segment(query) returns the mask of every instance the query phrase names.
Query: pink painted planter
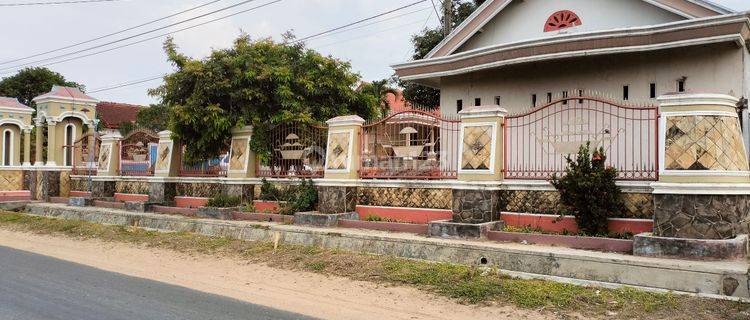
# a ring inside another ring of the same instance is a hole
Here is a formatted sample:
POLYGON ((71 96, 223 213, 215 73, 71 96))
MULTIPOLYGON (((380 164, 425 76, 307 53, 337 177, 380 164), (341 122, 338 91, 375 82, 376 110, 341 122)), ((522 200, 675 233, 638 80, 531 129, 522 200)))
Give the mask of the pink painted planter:
POLYGON ((194 197, 178 196, 174 198, 176 207, 185 208, 197 208, 206 206, 210 198, 194 197))
POLYGON ((174 207, 154 205, 151 210, 157 213, 176 215, 180 215, 190 217, 196 217, 198 208, 190 208, 174 207))
POLYGON ((288 202, 280 201, 253 200, 253 205, 256 212, 261 213, 277 213, 281 211, 281 207, 288 202))
MULTIPOLYGON (((504 212, 501 216, 506 225, 516 227, 525 227, 538 228, 546 232, 556 232, 561 233, 567 231, 571 233, 578 233, 578 227, 574 216, 566 216, 561 219, 556 215, 517 213, 504 212)), ((626 233, 637 234, 645 232, 651 232, 653 229, 653 220, 649 219, 639 219, 609 218, 609 231, 622 234, 626 233)))
POLYGON ((374 215, 382 218, 386 218, 398 221, 421 224, 426 224, 431 221, 452 219, 452 210, 432 209, 396 207, 365 206, 359 204, 355 210, 363 221, 369 215, 374 215))
POLYGON ((577 249, 594 250, 610 252, 632 252, 633 248, 633 240, 589 237, 541 234, 525 233, 519 233, 499 231, 490 231, 488 234, 488 239, 493 241, 527 243, 567 247, 577 249))
POLYGON ((125 204, 122 202, 112 202, 108 201, 94 200, 94 206, 97 207, 107 208, 116 209, 125 209, 125 204))
POLYGON ((150 199, 148 195, 136 194, 119 193, 115 193, 114 196, 115 201, 122 202, 129 202, 133 201, 140 202, 146 202, 150 199))
POLYGON ((26 190, 19 190, 17 191, 0 191, 0 201, 18 201, 31 200, 31 192, 26 190))
POLYGON ((428 225, 424 224, 412 224, 406 223, 384 222, 366 221, 358 220, 345 220, 343 219, 338 221, 338 226, 345 228, 352 228, 394 232, 412 233, 426 235, 428 232, 428 225))
POLYGON ((50 197, 50 203, 64 204, 68 204, 69 202, 69 198, 67 197, 50 197))
POLYGON ((256 221, 279 222, 294 222, 294 217, 289 215, 285 215, 266 213, 259 213, 237 212, 233 212, 233 220, 248 221, 256 221))
POLYGON ((77 197, 90 198, 91 196, 91 192, 83 191, 70 191, 69 194, 70 197, 77 197))

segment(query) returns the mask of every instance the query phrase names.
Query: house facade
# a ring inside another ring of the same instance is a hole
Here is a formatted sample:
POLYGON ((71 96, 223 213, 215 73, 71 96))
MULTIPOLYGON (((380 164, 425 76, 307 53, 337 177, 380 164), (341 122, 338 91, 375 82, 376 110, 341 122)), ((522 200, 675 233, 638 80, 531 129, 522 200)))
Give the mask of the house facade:
MULTIPOLYGON (((569 96, 594 95, 625 104, 656 105, 658 97, 670 93, 718 93, 744 99, 750 94, 747 40, 750 35, 750 21, 746 13, 736 13, 707 1, 689 0, 568 0, 555 1, 535 0, 514 1, 507 0, 488 0, 423 59, 394 65, 397 75, 404 79, 441 90, 441 106, 444 113, 454 114, 466 107, 481 105, 502 105, 512 116, 569 96)), ((747 132, 747 110, 742 122, 747 132)))

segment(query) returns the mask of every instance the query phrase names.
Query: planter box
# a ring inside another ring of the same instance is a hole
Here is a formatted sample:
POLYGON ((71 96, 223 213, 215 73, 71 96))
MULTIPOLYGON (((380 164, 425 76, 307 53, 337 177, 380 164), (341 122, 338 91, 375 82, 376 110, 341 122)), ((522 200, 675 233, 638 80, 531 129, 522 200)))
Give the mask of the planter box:
POLYGON ((522 233, 499 231, 490 231, 488 234, 488 239, 493 241, 527 243, 567 247, 577 249, 594 250, 610 252, 621 252, 625 253, 633 251, 633 240, 592 237, 542 234, 528 233, 522 233))
POLYGON ((411 224, 407 223, 383 222, 339 219, 339 227, 348 228, 353 228, 373 230, 384 231, 397 232, 412 233, 424 235, 428 233, 428 224, 411 224))
MULTIPOLYGON (((121 202, 109 201, 98 200, 94 200, 92 204, 96 207, 108 208, 115 209, 120 209, 124 210, 125 208, 125 203, 121 202)), ((70 198, 71 202, 74 198, 70 198)))
POLYGON ((65 204, 69 204, 69 198, 67 197, 50 197, 49 203, 65 204))
POLYGON ((180 215, 188 217, 196 217, 198 209, 194 208, 186 208, 174 207, 166 206, 154 205, 150 208, 153 212, 165 214, 180 215))
POLYGON ((360 215, 360 219, 365 219, 369 215, 374 215, 383 218, 387 218, 399 221, 421 224, 426 224, 432 221, 443 220, 448 220, 452 218, 452 210, 432 209, 416 208, 394 207, 370 206, 356 205, 356 212, 360 215))
POLYGON ((196 197, 176 196, 174 198, 176 207, 187 208, 198 208, 203 207, 209 202, 209 198, 196 197))
POLYGON ((151 209, 151 203, 142 201, 126 201, 125 203, 124 201, 124 206, 125 210, 130 211, 137 212, 141 212, 141 213, 150 211, 151 209))
POLYGON ((253 203, 256 212, 261 213, 276 213, 280 212, 282 207, 287 205, 289 203, 285 201, 276 201, 258 200, 254 200, 253 203))
POLYGON ((70 197, 81 197, 90 198, 91 196, 91 192, 85 191, 70 191, 69 194, 70 197))
POLYGON ((748 235, 740 235, 732 239, 721 240, 701 239, 692 239, 661 237, 654 236, 650 233, 643 233, 635 236, 634 241, 634 255, 641 256, 701 260, 743 260, 747 258, 748 248, 748 235))
POLYGON ((26 190, 20 190, 18 191, 0 191, 0 201, 26 201, 31 200, 31 192, 26 190))
POLYGON ((288 215, 284 215, 268 213, 256 213, 242 212, 234 211, 232 215, 233 220, 252 221, 256 221, 279 222, 279 223, 286 222, 293 222, 295 217, 288 215))
MULTIPOLYGON (((557 215, 502 212, 501 217, 507 226, 538 228, 546 232, 550 232, 561 233, 565 231, 572 233, 578 233, 578 227, 574 216, 565 216, 561 218, 557 215)), ((608 226, 609 232, 624 234, 626 233, 637 234, 645 232, 651 232, 653 229, 653 219, 648 219, 609 218, 608 226)))
POLYGON ((203 207, 199 207, 197 211, 197 217, 200 218, 216 219, 223 220, 232 220, 232 213, 238 209, 237 207, 225 208, 203 207))
POLYGON ((91 198, 77 197, 71 197, 69 198, 68 199, 68 205, 76 207, 83 207, 90 206, 95 203, 91 198))
POLYGON ((477 224, 463 223, 454 222, 450 220, 442 220, 440 221, 433 221, 428 224, 428 236, 434 237, 468 239, 475 239, 486 238, 489 231, 501 229, 504 224, 502 221, 496 221, 477 224))
POLYGON ((122 202, 137 201, 144 202, 148 202, 149 198, 149 196, 148 195, 138 194, 116 193, 114 195, 114 200, 117 201, 122 202))
POLYGON ((356 212, 349 213, 333 214, 322 214, 318 212, 300 212, 294 214, 294 223, 297 225, 302 225, 322 227, 337 227, 340 219, 357 220, 360 218, 356 212))

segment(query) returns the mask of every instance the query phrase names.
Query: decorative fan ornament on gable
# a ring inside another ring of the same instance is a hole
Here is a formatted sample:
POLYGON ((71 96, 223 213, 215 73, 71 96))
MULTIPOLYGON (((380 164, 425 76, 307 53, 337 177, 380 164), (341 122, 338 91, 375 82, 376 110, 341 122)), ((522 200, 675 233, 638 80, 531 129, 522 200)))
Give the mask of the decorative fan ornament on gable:
POLYGON ((582 24, 581 20, 576 13, 568 10, 563 10, 554 13, 550 16, 545 24, 544 32, 550 32, 559 30, 578 26, 582 24))

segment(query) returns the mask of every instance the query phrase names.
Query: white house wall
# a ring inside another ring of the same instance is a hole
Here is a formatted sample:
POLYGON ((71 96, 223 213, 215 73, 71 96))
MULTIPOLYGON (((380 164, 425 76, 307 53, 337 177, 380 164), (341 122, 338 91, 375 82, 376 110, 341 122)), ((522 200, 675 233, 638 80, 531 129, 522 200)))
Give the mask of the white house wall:
POLYGON ((685 20, 685 18, 640 0, 525 0, 523 1, 513 1, 494 18, 482 28, 482 32, 476 34, 456 51, 460 52, 492 45, 547 37, 559 34, 560 32, 575 33, 658 24, 685 20), (570 10, 576 13, 583 22, 582 26, 551 32, 544 32, 544 27, 547 20, 552 14, 561 10, 570 10))
POLYGON ((464 108, 473 105, 475 98, 480 98, 483 105, 494 104, 494 97, 499 96, 501 100, 500 105, 514 114, 531 108, 531 95, 536 93, 539 104, 546 102, 546 92, 550 92, 559 97, 563 91, 580 90, 595 91, 611 95, 616 100, 622 100, 623 85, 629 85, 630 99, 634 102, 649 102, 656 105, 656 99, 649 99, 650 83, 657 83, 657 96, 676 91, 677 80, 682 77, 687 77, 686 90, 693 92, 721 93, 739 97, 749 93, 744 85, 746 76, 742 59, 746 57, 746 51, 730 43, 706 47, 683 48, 650 53, 627 54, 556 61, 503 68, 451 77, 441 78, 441 109, 444 114, 456 114, 457 100, 462 99, 464 108))

